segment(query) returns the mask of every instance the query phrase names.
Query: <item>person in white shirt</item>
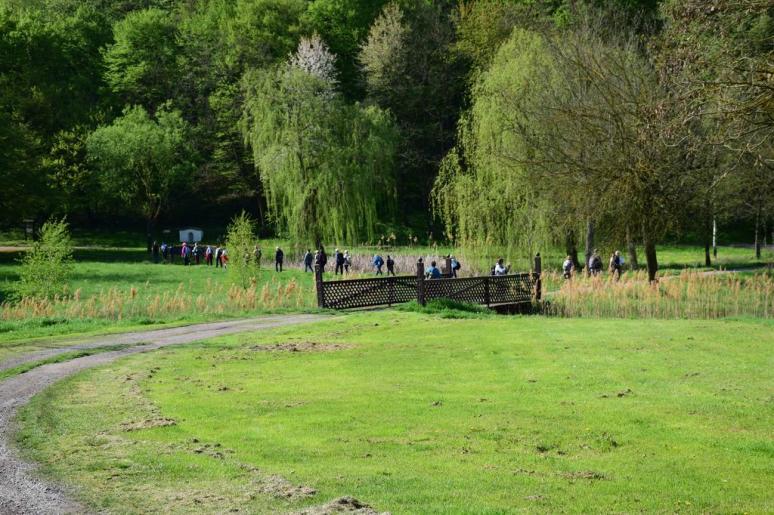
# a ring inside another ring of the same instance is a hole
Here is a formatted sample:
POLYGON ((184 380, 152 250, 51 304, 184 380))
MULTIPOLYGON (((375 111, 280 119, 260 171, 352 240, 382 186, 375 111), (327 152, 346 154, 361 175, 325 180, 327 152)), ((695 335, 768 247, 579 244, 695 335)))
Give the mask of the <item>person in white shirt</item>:
POLYGON ((507 275, 510 268, 510 266, 506 266, 505 267, 503 258, 499 258, 494 268, 494 275, 496 276, 500 276, 507 275))

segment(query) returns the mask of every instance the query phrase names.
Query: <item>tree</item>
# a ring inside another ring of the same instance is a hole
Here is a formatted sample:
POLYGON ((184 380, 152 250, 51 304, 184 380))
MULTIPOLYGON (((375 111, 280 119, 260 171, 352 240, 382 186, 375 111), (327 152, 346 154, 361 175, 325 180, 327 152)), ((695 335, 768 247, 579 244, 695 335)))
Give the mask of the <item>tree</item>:
POLYGON ((372 238, 380 214, 388 214, 385 208, 394 200, 394 184, 393 169, 396 135, 391 117, 378 108, 346 103, 326 75, 313 75, 292 64, 304 59, 297 53, 288 63, 272 70, 251 72, 245 78, 246 100, 244 131, 264 186, 270 214, 280 231, 297 240, 318 243, 323 239, 356 242, 372 238))
POLYGON ((19 281, 17 285, 17 292, 20 297, 35 297, 48 298, 65 293, 70 278, 72 274, 72 260, 73 248, 68 225, 64 219, 58 220, 51 218, 41 227, 38 238, 21 259, 21 265, 19 269, 19 281))
POLYGON ((108 48, 104 57, 106 70, 105 79, 110 88, 117 94, 124 104, 139 104, 152 113, 162 104, 169 99, 175 98, 175 92, 177 88, 179 48, 177 40, 177 27, 171 15, 164 10, 154 8, 132 12, 114 25, 115 43, 108 48))
POLYGON ((192 169, 191 150, 187 144, 188 129, 179 112, 162 107, 158 110, 154 119, 140 106, 125 108, 123 115, 109 125, 98 128, 87 138, 87 151, 99 172, 105 194, 120 199, 128 209, 137 211, 146 219, 149 238, 153 233, 160 214, 167 208, 171 193, 183 184, 183 180, 192 169))
POLYGON ((226 238, 226 247, 229 259, 228 264, 228 274, 233 283, 243 288, 248 288, 256 278, 259 272, 258 265, 254 256, 254 246, 257 240, 255 236, 255 221, 244 211, 239 215, 235 216, 228 227, 226 238))
POLYGON ((440 162, 453 144, 458 116, 463 102, 465 69, 464 63, 449 49, 454 40, 454 32, 449 12, 440 5, 418 2, 405 9, 394 3, 386 5, 373 24, 358 57, 364 71, 368 101, 392 112, 400 128, 401 140, 399 151, 398 198, 407 211, 428 207, 429 196, 440 162))

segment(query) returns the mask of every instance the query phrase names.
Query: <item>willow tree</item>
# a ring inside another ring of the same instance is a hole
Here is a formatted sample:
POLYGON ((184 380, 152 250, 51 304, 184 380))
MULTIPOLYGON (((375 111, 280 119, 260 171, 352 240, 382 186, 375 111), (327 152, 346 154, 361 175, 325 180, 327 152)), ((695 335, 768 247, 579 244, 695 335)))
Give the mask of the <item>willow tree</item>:
POLYGON ((534 82, 532 77, 545 75, 548 80, 554 67, 544 41, 537 34, 518 30, 496 55, 490 68, 480 76, 473 90, 473 106, 460 122, 457 146, 445 158, 434 186, 432 199, 435 212, 444 220, 447 232, 454 235, 458 242, 468 246, 492 245, 503 246, 526 255, 546 246, 552 238, 551 230, 552 208, 545 195, 540 194, 540 187, 525 160, 532 152, 526 144, 521 131, 514 128, 531 124, 523 107, 536 103, 536 93, 543 85, 534 82))
POLYGON ((302 41, 298 52, 286 63, 274 69, 252 71, 245 75, 245 111, 243 123, 245 137, 253 152, 255 165, 263 183, 270 216, 280 231, 297 240, 318 243, 323 241, 359 242, 372 239, 381 216, 387 216, 395 198, 394 161, 398 136, 391 116, 379 108, 347 103, 337 89, 327 49, 318 42, 302 41))

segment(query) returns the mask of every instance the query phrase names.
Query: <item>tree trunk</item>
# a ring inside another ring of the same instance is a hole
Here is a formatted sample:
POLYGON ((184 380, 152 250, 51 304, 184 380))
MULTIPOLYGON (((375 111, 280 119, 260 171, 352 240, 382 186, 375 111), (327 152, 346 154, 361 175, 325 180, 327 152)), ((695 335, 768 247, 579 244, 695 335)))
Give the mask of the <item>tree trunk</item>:
POLYGON ((704 230, 702 231, 704 234, 705 265, 707 267, 711 267, 712 263, 710 251, 712 236, 713 221, 713 217, 709 215, 709 206, 707 202, 707 218, 705 221, 704 230))
POLYGON ((760 261, 761 255, 760 232, 760 227, 761 209, 759 204, 756 211, 755 224, 755 258, 760 261))
POLYGON ((570 256, 576 270, 580 270, 580 264, 578 260, 578 255, 577 244, 574 230, 570 229, 566 231, 566 254, 570 256))
POLYGON ((648 278, 651 283, 655 282, 658 269, 657 256, 655 243, 650 237, 646 237, 644 242, 648 273, 648 278))
POLYGON ((156 225, 156 221, 153 217, 149 217, 146 221, 147 248, 148 253, 152 253, 152 245, 154 238, 156 225))
POLYGON ((630 265, 630 270, 637 270, 639 266, 637 256, 636 244, 634 240, 631 236, 631 231, 627 226, 626 235, 627 251, 629 259, 630 265))
POLYGON ((590 275, 590 271, 588 266, 589 260, 593 252, 594 248, 594 225, 590 218, 587 222, 586 232, 585 249, 585 261, 583 265, 586 271, 586 275, 590 275))

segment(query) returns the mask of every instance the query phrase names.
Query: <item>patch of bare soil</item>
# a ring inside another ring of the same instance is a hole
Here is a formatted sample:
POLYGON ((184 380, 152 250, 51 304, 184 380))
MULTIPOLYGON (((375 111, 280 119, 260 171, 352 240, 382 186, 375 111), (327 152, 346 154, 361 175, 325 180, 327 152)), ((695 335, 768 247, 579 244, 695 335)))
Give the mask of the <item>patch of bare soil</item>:
POLYGON ((302 485, 296 485, 281 476, 275 475, 260 477, 255 480, 257 488, 260 493, 290 500, 297 500, 307 498, 316 495, 317 491, 314 488, 302 485))
POLYGON ((605 475, 601 473, 594 471, 578 471, 562 473, 561 476, 567 479, 574 480, 582 479, 585 480, 602 480, 607 479, 605 475))
POLYGON ((346 496, 338 498, 323 505, 310 507, 298 512, 297 515, 328 515, 344 513, 363 515, 389 515, 389 512, 378 512, 368 505, 350 496, 346 496))
POLYGON ((154 418, 136 422, 126 422, 121 425, 122 429, 128 432, 152 428, 172 426, 176 425, 176 421, 170 418, 159 417, 161 418, 154 418))
POLYGON ((286 343, 282 343, 262 345, 254 345, 250 350, 266 352, 328 352, 348 349, 354 347, 348 344, 334 343, 306 342, 290 342, 286 343))

